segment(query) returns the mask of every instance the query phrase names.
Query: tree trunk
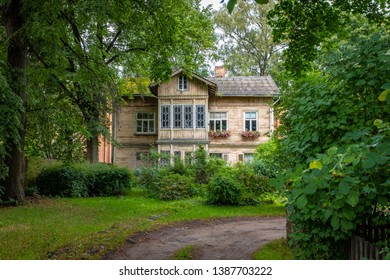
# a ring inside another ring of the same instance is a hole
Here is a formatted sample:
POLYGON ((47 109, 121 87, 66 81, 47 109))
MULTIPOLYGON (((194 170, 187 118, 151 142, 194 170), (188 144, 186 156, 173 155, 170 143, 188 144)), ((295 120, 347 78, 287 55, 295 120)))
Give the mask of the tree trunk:
MULTIPOLYGON (((18 96, 22 100, 24 109, 26 108, 27 102, 26 85, 27 81, 26 77, 27 59, 27 46, 25 38, 21 32, 23 26, 25 22, 21 12, 22 10, 22 0, 14 0, 12 1, 6 1, 2 8, 2 15, 3 25, 5 29, 7 38, 9 40, 7 52, 7 65, 8 69, 7 78, 9 84, 14 94, 18 96)), ((9 155, 6 157, 5 162, 9 170, 8 174, 3 183, 5 188, 4 197, 5 200, 14 199, 21 202, 25 199, 24 190, 25 165, 24 150, 24 146, 26 122, 26 117, 25 110, 19 113, 22 126, 19 130, 19 142, 15 143, 14 139, 9 139, 6 144, 9 149, 9 155)))
POLYGON ((87 141, 87 158, 90 163, 94 163, 98 162, 99 158, 98 159, 99 140, 99 136, 97 135, 92 135, 87 141))

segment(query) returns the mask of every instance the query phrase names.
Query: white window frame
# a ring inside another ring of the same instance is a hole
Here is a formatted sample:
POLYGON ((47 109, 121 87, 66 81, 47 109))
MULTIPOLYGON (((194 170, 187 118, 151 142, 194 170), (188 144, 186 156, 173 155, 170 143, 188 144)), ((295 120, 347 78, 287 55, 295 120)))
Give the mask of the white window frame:
POLYGON ((173 113, 172 117, 173 123, 173 128, 175 129, 182 128, 183 126, 183 106, 181 105, 173 105, 173 113))
POLYGON ((183 110, 182 108, 183 116, 182 120, 183 122, 183 127, 187 129, 192 129, 193 127, 193 105, 183 105, 183 110))
POLYGON ((160 105, 160 129, 171 129, 171 127, 174 129, 183 129, 206 128, 206 109, 205 105, 198 105, 194 106, 190 104, 176 104, 172 105, 160 105))
POLYGON ((244 130, 254 131, 258 131, 259 129, 258 112, 256 111, 245 111, 243 115, 243 126, 244 130), (250 118, 248 119, 246 118, 246 114, 248 113, 253 113, 255 114, 255 118, 250 118), (246 122, 247 120, 250 121, 249 129, 247 129, 246 124, 246 122), (256 123, 256 127, 257 128, 253 129, 253 121, 257 122, 256 123))
POLYGON ((195 116, 196 114, 196 128, 205 128, 206 126, 206 109, 205 105, 196 105, 195 116), (201 107, 203 111, 204 112, 199 112, 201 107), (200 117, 198 116, 202 116, 202 118, 198 118, 200 117), (200 113, 202 114, 200 115, 199 113, 200 113))
POLYGON ((243 162, 246 163, 250 163, 254 162, 254 153, 244 153, 243 156, 243 162))
POLYGON ((228 112, 217 112, 213 111, 215 112, 209 112, 209 124, 210 130, 215 131, 221 130, 227 130, 229 129, 228 122, 228 112), (219 117, 214 117, 212 116, 217 114, 225 114, 225 118, 219 117), (226 128, 224 129, 223 128, 223 121, 226 121, 226 128), (217 129, 217 122, 220 122, 220 129, 217 129), (212 124, 213 122, 213 126, 212 124))
POLYGON ((178 78, 178 90, 183 91, 189 90, 189 81, 188 77, 184 75, 180 75, 178 78))
POLYGON ((171 127, 171 110, 170 105, 161 105, 160 108, 160 129, 170 129, 171 127))
POLYGON ((139 134, 155 134, 156 132, 155 122, 156 118, 155 116, 155 112, 137 112, 136 115, 136 133, 139 134), (145 125, 147 131, 143 131, 145 130, 145 125), (139 131, 139 128, 141 128, 141 131, 139 131), (145 114, 147 114, 145 119, 145 114), (139 123, 141 124, 139 127, 139 123))

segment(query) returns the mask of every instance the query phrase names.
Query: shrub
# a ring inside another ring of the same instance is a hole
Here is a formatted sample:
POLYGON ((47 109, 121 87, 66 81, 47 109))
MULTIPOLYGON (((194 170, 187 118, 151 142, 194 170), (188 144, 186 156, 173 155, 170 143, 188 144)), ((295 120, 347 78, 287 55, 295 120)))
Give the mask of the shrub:
POLYGON ((46 168, 41 171, 36 180, 36 184, 38 188, 40 194, 49 196, 72 197, 88 197, 88 191, 87 187, 85 183, 85 175, 81 172, 71 166, 53 166, 55 167, 46 168))
POLYGON ((134 176, 130 172, 127 168, 122 167, 118 167, 114 165, 102 164, 84 164, 77 167, 80 172, 84 174, 89 196, 105 196, 123 194, 125 189, 130 188, 135 184, 134 176))
POLYGON ((138 186, 145 189, 150 197, 158 198, 160 193, 160 183, 162 178, 169 173, 169 169, 162 167, 144 167, 146 168, 142 168, 139 172, 138 179, 138 186))
POLYGON ((103 196, 123 194, 125 189, 131 187, 134 180, 131 173, 125 168, 118 167, 113 165, 101 164, 82 164, 84 165, 70 166, 57 166, 45 168, 41 171, 36 180, 36 185, 40 194, 49 196, 72 197, 103 196))
POLYGON ((196 193, 194 185, 193 178, 186 176, 182 176, 184 175, 170 173, 162 178, 160 184, 160 193, 159 198, 165 200, 176 200, 190 198, 196 193))
POLYGON ((207 203, 214 205, 240 205, 242 202, 242 196, 241 187, 239 183, 228 174, 225 172, 221 172, 212 177, 208 185, 207 194, 207 203))
POLYGON ((265 160, 260 159, 255 161, 252 164, 254 171, 257 175, 260 175, 265 176, 269 178, 273 178, 276 177, 277 173, 277 169, 274 164, 269 162, 265 160))

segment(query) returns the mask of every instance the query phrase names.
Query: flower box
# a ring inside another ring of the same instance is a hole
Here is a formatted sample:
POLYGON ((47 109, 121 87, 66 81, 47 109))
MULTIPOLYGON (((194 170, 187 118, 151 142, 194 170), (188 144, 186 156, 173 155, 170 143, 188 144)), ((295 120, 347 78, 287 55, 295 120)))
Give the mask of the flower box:
POLYGON ((243 131, 241 135, 242 135, 243 138, 251 139, 255 139, 259 137, 260 136, 260 132, 258 131, 252 131, 247 130, 243 131))
POLYGON ((226 138, 230 136, 231 135, 230 131, 224 130, 218 130, 216 131, 210 131, 208 132, 208 136, 213 139, 222 138, 226 138))

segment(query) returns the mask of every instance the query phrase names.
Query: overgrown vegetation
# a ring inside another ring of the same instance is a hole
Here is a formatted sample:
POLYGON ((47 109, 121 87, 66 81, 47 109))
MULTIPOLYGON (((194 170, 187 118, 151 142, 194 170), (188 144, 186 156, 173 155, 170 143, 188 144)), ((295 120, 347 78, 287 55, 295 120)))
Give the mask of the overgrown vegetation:
POLYGON ((272 184, 281 190, 285 190, 288 201, 287 209, 293 225, 293 232, 290 236, 296 258, 307 259, 333 259, 346 258, 345 249, 348 245, 350 237, 355 234, 360 236, 382 248, 389 247, 390 214, 389 210, 390 192, 389 166, 390 162, 390 126, 389 122, 390 104, 390 86, 388 73, 390 72, 390 34, 386 25, 376 25, 368 22, 361 16, 351 22, 351 26, 336 38, 329 39, 329 43, 338 47, 323 53, 317 62, 317 69, 308 72, 303 76, 290 79, 281 100, 281 126, 278 132, 283 144, 281 150, 289 159, 289 168, 284 172, 280 172, 275 179, 271 179, 272 184))
MULTIPOLYGON (((263 203, 272 203, 279 197, 275 189, 268 184, 268 176, 272 176, 275 174, 269 171, 272 165, 263 165, 264 169, 259 168, 257 161, 253 164, 238 164, 235 166, 229 166, 226 162, 221 159, 215 158, 208 158, 207 153, 202 145, 193 153, 192 161, 184 162, 177 158, 173 159, 174 164, 162 166, 157 164, 150 167, 145 167, 139 170, 135 173, 138 179, 138 185, 146 190, 150 197, 158 198, 168 200, 180 199, 198 196, 205 198, 207 203, 215 205, 253 205, 263 203)), ((156 155, 152 150, 151 154, 157 162, 156 155)), ((162 158, 165 163, 171 159, 162 158)))

